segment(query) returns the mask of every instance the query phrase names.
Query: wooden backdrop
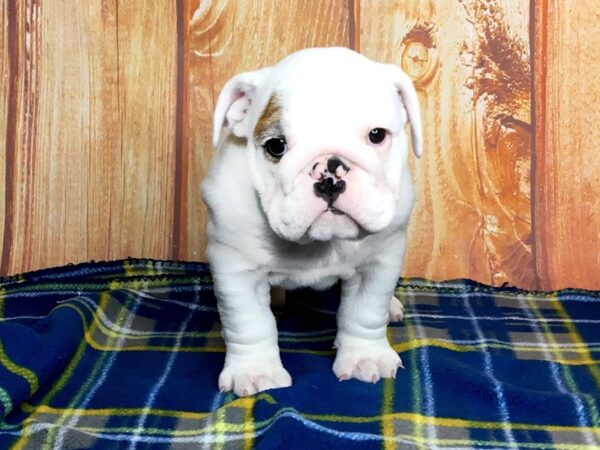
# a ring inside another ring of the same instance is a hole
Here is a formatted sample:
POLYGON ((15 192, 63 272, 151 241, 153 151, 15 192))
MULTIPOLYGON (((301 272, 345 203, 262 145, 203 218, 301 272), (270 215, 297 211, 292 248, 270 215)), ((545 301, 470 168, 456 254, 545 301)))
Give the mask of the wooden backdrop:
POLYGON ((460 1, 410 0, 288 0, 202 0, 0 0, 0 211, 0 274, 10 274, 72 262, 132 257, 203 260, 205 211, 197 193, 211 156, 211 118, 216 96, 226 80, 236 73, 274 62, 292 51, 308 46, 345 45, 378 60, 399 64, 416 80, 425 127, 425 157, 412 163, 420 194, 411 225, 404 275, 441 279, 465 277, 496 285, 507 283, 527 288, 551 289, 572 286, 600 289, 600 50, 599 11, 595 0, 464 0, 460 1))

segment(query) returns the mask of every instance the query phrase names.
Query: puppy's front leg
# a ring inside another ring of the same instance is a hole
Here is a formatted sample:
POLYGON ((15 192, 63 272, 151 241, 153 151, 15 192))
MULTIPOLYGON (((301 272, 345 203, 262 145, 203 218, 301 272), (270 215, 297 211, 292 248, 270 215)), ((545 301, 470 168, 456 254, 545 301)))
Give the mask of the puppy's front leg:
POLYGON ((402 366, 400 356, 391 348, 386 335, 390 303, 398 277, 398 267, 394 264, 392 268, 378 264, 342 283, 342 297, 337 316, 338 330, 335 342, 337 353, 333 368, 334 373, 341 381, 352 378, 375 383, 381 378, 395 378, 397 369, 402 366))
POLYGON ((263 390, 291 385, 291 377, 282 365, 278 347, 276 322, 270 307, 269 285, 267 279, 254 272, 246 271, 234 273, 214 273, 213 275, 220 316, 223 328, 223 336, 226 346, 226 354, 224 367, 219 377, 219 391, 231 391, 240 396, 251 395, 263 390))

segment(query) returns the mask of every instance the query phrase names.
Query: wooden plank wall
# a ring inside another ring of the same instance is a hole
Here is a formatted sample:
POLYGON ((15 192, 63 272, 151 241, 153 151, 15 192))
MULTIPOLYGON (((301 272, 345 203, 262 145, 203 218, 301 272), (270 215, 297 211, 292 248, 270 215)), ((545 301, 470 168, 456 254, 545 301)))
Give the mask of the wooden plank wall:
POLYGON ((600 130, 600 10, 595 0, 585 0, 574 3, 567 0, 546 0, 535 2, 535 91, 536 137, 533 169, 535 189, 534 204, 536 233, 537 265, 541 288, 548 289, 571 285, 600 290, 600 130))
POLYGON ((144 255, 166 258, 171 256, 174 194, 173 182, 175 118, 175 91, 177 35, 174 4, 165 1, 161 11, 144 0, 121 2, 52 0, 2 1, 5 36, 2 66, 8 73, 6 84, 0 93, 5 110, 4 152, 5 162, 3 234, 0 273, 13 273, 72 262, 144 255))
POLYGON ((536 284, 531 241, 531 214, 529 173, 531 153, 530 111, 529 6, 528 0, 447 2, 399 1, 374 2, 362 8, 360 46, 365 55, 400 64, 416 81, 423 110, 426 156, 416 167, 420 195, 411 226, 405 274, 409 276, 426 276, 441 279, 466 277, 496 284, 508 283, 531 288, 536 284))
POLYGON ((80 2, 28 0, 0 1, 0 146, 0 206, 6 213, 0 222, 2 275, 73 262, 131 257, 204 260, 204 210, 197 193, 212 153, 210 145, 212 112, 220 87, 235 73, 273 63, 294 50, 309 46, 338 45, 351 47, 374 59, 400 64, 415 80, 422 105, 425 128, 425 158, 411 162, 420 194, 411 226, 404 275, 441 279, 467 277, 491 284, 550 289, 571 286, 600 289, 599 183, 594 175, 600 168, 598 121, 598 53, 600 34, 588 19, 598 14, 593 1, 465 0, 457 3, 420 0, 294 0, 282 7, 277 0, 160 0, 89 0, 80 2))
POLYGON ((204 259, 205 235, 203 225, 206 213, 205 208, 198 200, 199 185, 205 174, 211 157, 212 113, 216 99, 224 83, 235 74, 274 63, 293 51, 312 46, 348 46, 350 42, 351 12, 348 1, 293 1, 285 3, 285 9, 278 0, 249 0, 242 2, 226 0, 216 0, 209 3, 192 0, 190 4, 191 19, 189 33, 189 82, 190 98, 189 127, 190 157, 186 172, 188 192, 193 193, 185 198, 187 213, 184 217, 187 224, 185 235, 186 244, 181 247, 179 256, 185 259, 204 259))

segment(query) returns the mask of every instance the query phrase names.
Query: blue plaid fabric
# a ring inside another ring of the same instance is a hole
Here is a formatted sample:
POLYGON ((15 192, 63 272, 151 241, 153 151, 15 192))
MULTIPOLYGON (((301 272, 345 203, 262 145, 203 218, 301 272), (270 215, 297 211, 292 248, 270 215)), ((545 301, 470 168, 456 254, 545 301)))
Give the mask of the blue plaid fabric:
POLYGON ((63 267, 4 279, 0 283, 0 448, 29 449, 162 449, 235 448, 293 449, 448 448, 600 448, 600 294, 575 290, 547 293, 526 292, 509 288, 495 289, 467 281, 436 283, 405 278, 399 281, 397 295, 407 307, 405 321, 389 326, 389 337, 407 367, 395 379, 369 384, 352 380, 339 382, 332 373, 337 292, 295 291, 277 313, 282 360, 294 379, 293 386, 243 398, 217 392, 217 379, 225 355, 209 270, 205 264, 128 260, 63 267))

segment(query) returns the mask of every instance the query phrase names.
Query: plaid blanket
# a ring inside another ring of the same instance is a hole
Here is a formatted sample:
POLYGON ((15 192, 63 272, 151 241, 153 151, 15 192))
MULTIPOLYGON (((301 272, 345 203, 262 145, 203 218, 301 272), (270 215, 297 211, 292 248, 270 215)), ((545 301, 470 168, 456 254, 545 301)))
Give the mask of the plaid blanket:
POLYGON ((344 448, 600 448, 600 294, 573 290, 541 294, 508 288, 494 289, 468 281, 432 283, 421 280, 400 280, 397 293, 407 307, 405 322, 389 326, 389 336, 407 367, 393 380, 383 380, 375 384, 337 380, 332 372, 336 292, 296 291, 277 314, 283 363, 294 378, 293 386, 243 398, 217 392, 217 379, 225 355, 208 266, 201 264, 128 260, 63 267, 4 279, 0 283, 0 448, 29 449, 96 449, 279 448, 293 449, 344 448))

